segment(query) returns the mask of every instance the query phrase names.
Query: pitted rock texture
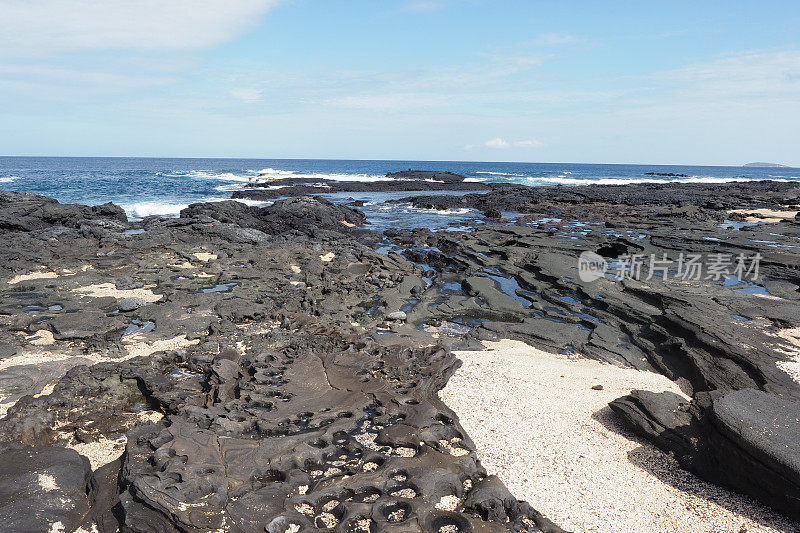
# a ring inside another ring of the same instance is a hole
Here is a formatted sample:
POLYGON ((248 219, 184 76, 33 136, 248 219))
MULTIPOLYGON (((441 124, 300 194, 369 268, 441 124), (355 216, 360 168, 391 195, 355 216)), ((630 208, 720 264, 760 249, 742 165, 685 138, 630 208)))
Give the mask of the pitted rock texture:
MULTIPOLYGON (((149 531, 141 524, 154 524, 170 515, 178 530, 195 531, 226 527, 233 531, 274 531, 328 529, 347 531, 400 528, 411 531, 435 531, 450 524, 460 531, 490 527, 479 516, 436 509, 435 505, 445 496, 455 496, 460 501, 487 478, 477 462, 473 446, 449 411, 432 394, 454 369, 457 361, 443 350, 394 350, 333 341, 323 355, 298 346, 246 356, 239 365, 228 359, 219 359, 210 366, 207 392, 156 426, 144 426, 130 433, 122 479, 127 489, 121 499, 131 531, 149 531)), ((535 530, 536 513, 515 499, 493 529, 500 531, 511 514, 514 528, 535 530)), ((490 490, 475 506, 498 493, 490 490)))

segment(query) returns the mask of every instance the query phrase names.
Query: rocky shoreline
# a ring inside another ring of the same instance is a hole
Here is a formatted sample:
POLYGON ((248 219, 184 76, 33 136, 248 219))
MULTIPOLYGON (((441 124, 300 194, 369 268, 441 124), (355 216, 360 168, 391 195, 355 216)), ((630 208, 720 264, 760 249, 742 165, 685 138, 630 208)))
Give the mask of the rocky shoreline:
POLYGON ((410 172, 377 182, 286 183, 280 190, 261 184, 239 189, 234 198, 282 199, 263 209, 232 201, 191 205, 177 219, 150 218, 130 223, 120 207, 64 205, 35 194, 0 192, 0 392, 6 415, 0 422, 0 517, 15 531, 236 532, 363 531, 560 531, 559 527, 507 490, 501 479, 487 473, 457 416, 437 395, 461 363, 449 350, 481 348, 484 341, 513 338, 550 352, 576 354, 618 366, 657 372, 676 382, 686 394, 635 392, 610 402, 616 416, 702 478, 749 495, 798 520, 800 505, 800 383, 800 186, 790 183, 684 184, 531 188, 467 182, 453 174, 410 172), (410 227, 376 233, 356 206, 337 205, 309 193, 409 190, 405 203, 429 209, 471 208, 486 215, 469 229, 436 232, 410 227), (621 256, 750 255, 760 254, 759 278, 673 279, 680 266, 673 260, 659 276, 619 279, 611 274, 621 256), (607 261, 610 270, 591 282, 580 279, 578 256, 592 251, 607 261), (462 192, 427 197, 429 190, 462 192))

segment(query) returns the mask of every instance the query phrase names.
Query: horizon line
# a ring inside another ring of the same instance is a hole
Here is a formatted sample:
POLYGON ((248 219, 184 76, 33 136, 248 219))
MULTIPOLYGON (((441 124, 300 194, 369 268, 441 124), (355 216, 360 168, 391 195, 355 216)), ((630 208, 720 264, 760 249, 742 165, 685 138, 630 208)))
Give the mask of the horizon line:
MULTIPOLYGON (((633 166, 668 166, 691 167, 713 167, 746 168, 747 163, 737 165, 723 164, 692 164, 670 163, 626 163, 576 162, 556 161, 552 162, 542 161, 519 161, 485 160, 411 159, 379 158, 375 159, 369 158, 330 158, 248 157, 220 157, 182 156, 178 157, 170 156, 142 156, 120 155, 109 156, 101 155, 86 156, 54 155, 0 155, 0 158, 27 158, 74 159, 177 159, 196 160, 200 159, 215 160, 251 160, 274 161, 356 161, 363 162, 370 161, 393 162, 444 163, 476 163, 499 164, 586 165, 633 166)), ((800 167, 775 163, 780 166, 771 166, 749 167, 750 168, 786 168, 795 169, 800 167)))

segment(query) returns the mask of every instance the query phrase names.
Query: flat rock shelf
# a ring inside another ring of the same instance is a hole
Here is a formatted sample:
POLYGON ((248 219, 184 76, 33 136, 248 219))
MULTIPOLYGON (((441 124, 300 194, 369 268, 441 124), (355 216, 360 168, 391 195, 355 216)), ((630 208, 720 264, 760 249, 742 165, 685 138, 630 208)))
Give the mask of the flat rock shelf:
MULTIPOLYGON (((376 233, 357 203, 321 199, 314 183, 297 182, 266 208, 228 201, 190 205, 176 218, 150 217, 131 223, 117 205, 64 205, 37 194, 0 192, 0 520, 17 531, 177 532, 426 531, 673 531, 697 525, 708 530, 797 530, 800 471, 796 445, 800 357, 800 187, 791 183, 758 182, 708 186, 687 184, 534 188, 466 182, 455 174, 410 172, 391 176, 390 185, 337 182, 338 191, 408 191, 403 203, 427 210, 470 209, 480 215, 437 232, 407 224, 376 233), (586 282, 578 275, 579 255, 590 250, 612 265, 626 255, 761 254, 759 276, 711 279, 620 278, 608 273, 586 282)), ((242 187, 236 196, 273 194, 267 187, 242 187)))

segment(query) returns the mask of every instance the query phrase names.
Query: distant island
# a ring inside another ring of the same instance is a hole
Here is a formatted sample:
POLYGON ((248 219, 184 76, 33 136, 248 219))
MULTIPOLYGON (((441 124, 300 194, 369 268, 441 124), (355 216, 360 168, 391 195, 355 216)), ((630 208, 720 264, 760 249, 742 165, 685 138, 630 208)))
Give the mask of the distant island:
POLYGON ((779 164, 775 163, 761 162, 752 162, 754 163, 749 163, 742 165, 745 167, 770 167, 791 168, 786 165, 779 164))

